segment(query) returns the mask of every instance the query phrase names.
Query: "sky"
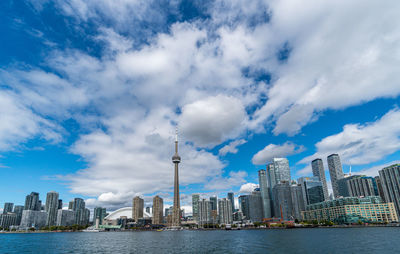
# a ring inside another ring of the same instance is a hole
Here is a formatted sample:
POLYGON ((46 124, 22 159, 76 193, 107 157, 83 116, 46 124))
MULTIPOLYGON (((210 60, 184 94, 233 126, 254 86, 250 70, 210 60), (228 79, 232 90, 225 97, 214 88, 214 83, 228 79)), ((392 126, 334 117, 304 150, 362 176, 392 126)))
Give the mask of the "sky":
POLYGON ((312 175, 310 163, 315 158, 323 158, 328 183, 329 177, 326 156, 337 152, 341 157, 344 171, 375 176, 379 169, 400 161, 400 36, 399 1, 345 0, 311 0, 306 2, 298 0, 209 0, 205 1, 191 0, 12 0, 0 2, 0 180, 0 208, 7 202, 23 204, 26 195, 33 191, 38 191, 43 202, 48 191, 58 191, 65 205, 75 197, 85 198, 87 207, 103 206, 110 210, 130 206, 135 195, 143 196, 147 205, 155 194, 164 197, 165 206, 172 204, 174 136, 176 125, 179 131, 181 205, 190 213, 191 193, 200 193, 205 197, 216 195, 226 197, 226 192, 247 193, 258 183, 257 171, 264 168, 273 157, 288 157, 290 164, 292 179, 312 175))

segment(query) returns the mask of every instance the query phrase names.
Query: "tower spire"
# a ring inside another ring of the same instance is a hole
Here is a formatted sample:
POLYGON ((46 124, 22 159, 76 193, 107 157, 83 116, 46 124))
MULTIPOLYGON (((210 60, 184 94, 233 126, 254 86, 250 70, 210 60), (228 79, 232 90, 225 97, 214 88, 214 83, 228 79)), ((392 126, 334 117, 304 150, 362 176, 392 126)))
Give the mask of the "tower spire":
POLYGON ((175 169, 174 172, 174 201, 173 206, 172 221, 171 226, 174 227, 180 227, 181 225, 181 221, 180 216, 181 218, 180 205, 179 184, 179 179, 178 164, 180 163, 181 159, 178 153, 178 129, 176 126, 175 139, 175 153, 172 158, 172 163, 173 161, 175 169))

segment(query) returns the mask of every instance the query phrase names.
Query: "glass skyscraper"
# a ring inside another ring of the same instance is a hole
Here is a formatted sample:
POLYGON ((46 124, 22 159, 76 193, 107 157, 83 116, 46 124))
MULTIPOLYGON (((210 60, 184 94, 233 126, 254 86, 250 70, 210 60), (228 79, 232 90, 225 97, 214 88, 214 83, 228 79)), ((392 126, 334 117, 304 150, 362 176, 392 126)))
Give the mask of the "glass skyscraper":
POLYGON ((316 203, 323 202, 324 200, 323 187, 321 182, 320 182, 318 177, 302 177, 298 179, 298 183, 301 185, 303 194, 304 202, 305 206, 308 205, 316 203))
POLYGON ((234 200, 235 202, 234 194, 233 192, 229 192, 227 195, 228 200, 230 200, 232 209, 232 213, 236 212, 235 211, 235 204, 234 200))
POLYGON ((330 175, 332 186, 334 197, 337 198, 340 196, 338 187, 337 180, 344 178, 343 169, 342 171, 342 166, 339 155, 337 154, 332 154, 327 157, 327 158, 330 175))
POLYGON ((322 184, 323 188, 324 200, 328 200, 329 199, 329 195, 327 185, 324 168, 322 159, 318 158, 311 162, 312 168, 313 176, 318 177, 322 184))
POLYGON ((259 179, 259 183, 262 201, 263 207, 263 218, 270 218, 272 217, 271 212, 271 204, 270 191, 268 182, 267 177, 266 170, 259 170, 258 173, 259 179))
POLYGON ((198 223, 199 221, 199 216, 198 218, 199 212, 199 205, 200 195, 198 194, 192 194, 192 211, 193 219, 197 221, 198 223))

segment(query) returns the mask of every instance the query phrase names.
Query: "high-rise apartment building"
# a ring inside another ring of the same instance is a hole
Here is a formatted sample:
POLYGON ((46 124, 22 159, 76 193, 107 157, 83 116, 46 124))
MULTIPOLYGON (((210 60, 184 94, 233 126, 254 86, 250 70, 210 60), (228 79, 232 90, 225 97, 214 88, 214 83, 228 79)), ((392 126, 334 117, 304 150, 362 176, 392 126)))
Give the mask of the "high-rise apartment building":
POLYGON ((17 216, 17 221, 16 225, 20 225, 23 211, 24 210, 24 206, 20 205, 16 205, 15 207, 14 205, 14 212, 17 216))
POLYGON ((261 194, 263 209, 263 218, 271 218, 271 201, 269 184, 268 183, 266 170, 259 170, 258 173, 260 190, 261 194))
POLYGON ((45 226, 46 224, 47 216, 47 212, 43 211, 33 210, 23 210, 21 221, 20 228, 25 229, 27 229, 33 227, 37 229, 41 229, 40 228, 45 226))
POLYGON ((376 183, 375 178, 362 175, 354 175, 337 180, 338 188, 339 192, 339 196, 346 197, 361 197, 374 196, 378 196, 378 188, 376 183))
POLYGON ((273 198, 274 201, 275 217, 283 218, 281 219, 285 220, 294 220, 293 211, 292 197, 291 188, 289 182, 282 182, 280 183, 275 185, 273 189, 273 193, 274 197, 273 198))
POLYGON ((241 208, 243 215, 247 221, 248 220, 249 220, 253 222, 261 222, 263 218, 263 207, 261 195, 260 191, 257 187, 250 195, 241 195, 239 198, 241 208))
POLYGON ((302 217, 301 212, 305 210, 305 204, 303 194, 302 187, 300 184, 290 185, 291 196, 292 204, 293 209, 292 214, 295 219, 302 220, 302 217))
POLYGON ((71 210, 67 210, 59 209, 57 212, 57 218, 56 225, 59 226, 71 226, 75 224, 75 211, 71 210))
POLYGON ((230 200, 232 209, 232 213, 236 212, 235 211, 235 199, 234 194, 233 192, 229 192, 227 195, 228 200, 230 200))
POLYGON ((223 198, 218 201, 219 219, 220 224, 232 224, 233 220, 232 208, 231 207, 231 202, 229 199, 223 198))
POLYGON ((199 211, 199 207, 200 195, 198 194, 192 194, 192 211, 193 219, 198 222, 199 222, 199 217, 198 219, 199 211))
POLYGON ((290 182, 291 180, 290 169, 289 165, 289 161, 285 158, 273 158, 274 171, 275 177, 275 184, 277 184, 283 182, 290 182))
POLYGON ((163 199, 160 197, 159 196, 155 196, 153 199, 153 211, 152 224, 157 225, 162 224, 163 222, 163 199))
POLYGON ((62 199, 59 199, 58 202, 58 209, 62 209, 63 208, 63 204, 62 199))
POLYGON ((385 201, 389 203, 390 202, 394 203, 394 205, 396 209, 398 215, 400 215, 400 164, 395 164, 388 167, 386 167, 379 171, 379 176, 382 184, 382 188, 384 193, 385 199, 385 201))
POLYGON ((41 202, 39 199, 39 193, 35 192, 30 192, 32 193, 26 196, 24 210, 33 210, 40 211, 41 209, 41 202))
POLYGON ((93 211, 93 224, 96 225, 96 221, 98 218, 98 224, 101 225, 103 224, 103 221, 106 216, 106 208, 100 207, 95 207, 93 211))
POLYGON ((318 177, 302 177, 298 179, 298 183, 301 185, 303 194, 304 202, 305 206, 310 204, 322 202, 324 201, 324 197, 323 188, 322 184, 318 177))
POLYGON ((198 224, 201 226, 203 226, 212 222, 211 215, 211 206, 210 201, 206 200, 207 199, 203 199, 198 201, 198 224))
POLYGON ((48 226, 52 226, 56 225, 57 219, 57 215, 59 202, 58 201, 59 195, 57 192, 53 191, 47 193, 45 211, 46 209, 47 214, 47 218, 46 225, 48 226))
POLYGON ((141 217, 142 218, 143 218, 144 202, 144 200, 138 196, 136 196, 135 198, 134 196, 133 203, 132 216, 133 220, 137 223, 141 217))
POLYGON ((73 210, 74 205, 74 201, 70 201, 68 206, 68 210, 73 210))
POLYGON ((12 212, 13 210, 14 203, 11 203, 7 202, 4 204, 3 213, 4 214, 6 214, 12 212))
POLYGON ((86 225, 86 219, 85 204, 84 200, 81 198, 75 198, 73 202, 73 205, 72 210, 75 211, 75 223, 73 224, 82 225, 86 225))
POLYGON ((314 177, 318 177, 319 181, 321 181, 323 189, 324 200, 328 200, 329 198, 328 188, 327 185, 324 168, 322 159, 318 158, 316 159, 314 159, 311 163, 313 175, 314 177))
POLYGON ((217 202, 217 198, 216 196, 212 196, 211 198, 210 196, 210 200, 211 210, 214 211, 214 210, 217 211, 217 207, 218 203, 217 202))
POLYGON ((340 196, 338 187, 337 180, 344 178, 344 176, 342 166, 339 155, 337 154, 332 154, 327 157, 327 158, 330 175, 332 186, 334 197, 337 198, 340 196))
POLYGON ((377 177, 376 175, 375 180, 377 187, 378 191, 378 195, 382 198, 383 202, 386 202, 384 194, 383 188, 380 177, 378 175, 377 177))

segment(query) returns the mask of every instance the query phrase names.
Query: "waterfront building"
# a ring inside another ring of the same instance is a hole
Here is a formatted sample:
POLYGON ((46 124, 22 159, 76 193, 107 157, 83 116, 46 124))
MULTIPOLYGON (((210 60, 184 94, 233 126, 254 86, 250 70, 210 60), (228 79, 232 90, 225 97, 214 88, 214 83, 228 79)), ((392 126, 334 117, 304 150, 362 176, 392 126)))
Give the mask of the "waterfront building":
POLYGON ((218 201, 216 196, 211 196, 210 199, 211 215, 211 221, 213 224, 218 223, 218 201))
POLYGON ((257 187, 250 195, 242 195, 239 197, 241 208, 241 209, 246 220, 249 220, 253 222, 258 222, 262 221, 263 217, 263 215, 262 200, 260 191, 257 187))
POLYGON ((293 208, 292 214, 295 219, 302 220, 302 217, 301 212, 305 210, 305 204, 303 194, 302 187, 300 184, 290 185, 291 196, 292 204, 292 210, 293 208))
POLYGON ((59 199, 58 202, 58 209, 62 209, 63 208, 63 204, 62 199, 59 199))
POLYGON ((70 201, 68 207, 69 210, 73 210, 74 205, 74 201, 70 201))
POLYGON ((236 212, 235 211, 235 199, 234 194, 233 192, 229 192, 227 195, 228 200, 232 201, 231 202, 232 209, 232 213, 236 212))
POLYGON ((192 194, 192 211, 193 219, 197 222, 199 221, 198 216, 198 203, 200 199, 200 195, 198 194, 192 194))
POLYGON ((20 225, 22 216, 22 213, 24 209, 24 206, 20 205, 16 205, 15 207, 14 205, 14 212, 17 216, 17 220, 16 225, 20 225))
POLYGON ((275 212, 274 213, 276 217, 280 217, 283 220, 294 220, 292 199, 291 188, 289 182, 282 182, 280 183, 275 185, 273 190, 273 194, 274 206, 275 212))
POLYGON ((33 210, 40 211, 41 209, 41 202, 39 199, 39 193, 35 192, 30 192, 32 193, 26 196, 24 210, 33 210))
POLYGON ((159 196, 155 196, 153 199, 153 211, 152 224, 157 225, 162 224, 163 222, 163 199, 160 197, 159 196))
POLYGON ((33 228, 40 229, 40 228, 45 226, 46 224, 47 216, 47 212, 43 211, 33 210, 23 210, 21 221, 20 228, 25 229, 33 227, 33 228))
POLYGON ((304 199, 304 204, 305 206, 310 204, 317 203, 324 201, 324 196, 322 183, 320 181, 318 177, 302 177, 298 179, 298 183, 301 185, 304 199))
POLYGON ((397 213, 398 214, 400 214, 400 164, 395 164, 388 167, 386 167, 379 171, 379 176, 381 180, 383 192, 385 197, 385 201, 394 203, 397 213))
POLYGON ((337 180, 338 189, 339 193, 339 196, 346 197, 359 197, 364 196, 362 197, 371 196, 378 196, 378 190, 376 182, 374 178, 373 177, 369 177, 362 175, 354 175, 347 177, 337 180))
POLYGON ((6 214, 12 212, 13 210, 14 203, 11 203, 7 202, 4 204, 3 213, 4 214, 6 214))
POLYGON ((220 224, 232 224, 233 220, 233 217, 231 203, 229 199, 223 198, 218 201, 219 219, 220 224))
POLYGON ((151 207, 147 206, 145 209, 145 210, 147 213, 151 213, 151 207))
POLYGON ((290 182, 291 180, 290 169, 289 165, 289 161, 285 158, 273 158, 273 166, 275 178, 275 184, 277 184, 283 182, 290 182))
POLYGON ((0 214, 0 227, 2 227, 4 229, 9 229, 10 226, 14 226, 17 225, 17 215, 14 213, 9 212, 6 214, 0 214))
POLYGON ((71 210, 67 210, 59 209, 57 213, 57 218, 56 225, 59 226, 71 226, 75 224, 75 211, 71 210))
POLYGON ((75 223, 73 224, 82 225, 86 225, 85 208, 85 203, 83 199, 81 198, 75 198, 73 202, 72 210, 75 211, 75 223))
POLYGON ((327 158, 331 181, 333 192, 334 197, 336 198, 340 197, 337 182, 337 180, 344 178, 344 176, 342 166, 339 155, 337 154, 332 154, 327 157, 327 158))
POLYGON ((329 194, 326 180, 324 168, 322 159, 318 158, 316 159, 314 159, 311 163, 313 175, 314 177, 318 177, 319 181, 321 181, 323 189, 324 200, 329 200, 329 194))
POLYGON ((203 224, 207 224, 211 223, 211 205, 210 201, 206 200, 207 199, 203 199, 198 201, 198 224, 201 226, 205 225, 203 224))
POLYGON ((263 218, 271 218, 271 204, 270 189, 268 184, 267 175, 267 171, 262 169, 258 171, 259 183, 262 201, 263 207, 262 205, 263 211, 263 218))
POLYGON ((240 211, 235 211, 237 212, 233 213, 233 221, 237 222, 241 222, 243 219, 243 213, 239 210, 240 211))
POLYGON ((58 208, 59 203, 58 201, 59 195, 57 192, 53 191, 47 193, 46 202, 46 211, 48 216, 47 218, 46 225, 48 226, 52 226, 56 225, 58 208))
POLYGON ((103 224, 103 220, 106 216, 106 208, 100 207, 95 207, 93 211, 93 224, 96 225, 96 221, 98 218, 98 225, 102 225, 103 224))
POLYGON ((173 205, 172 222, 171 226, 174 227, 179 227, 181 226, 180 205, 179 182, 179 177, 178 166, 179 162, 180 164, 181 158, 178 153, 178 132, 176 128, 175 143, 175 153, 172 158, 172 163, 173 161, 175 169, 174 172, 174 200, 173 205))
POLYGON ((82 220, 81 225, 84 225, 85 226, 90 224, 90 211, 87 207, 86 209, 85 207, 83 217, 83 222, 82 220))
POLYGON ((137 196, 133 198, 133 202, 132 217, 135 222, 138 222, 140 218, 143 218, 144 202, 144 200, 138 196, 137 196))
POLYGON ((378 175, 377 177, 376 175, 375 180, 377 187, 378 191, 378 195, 382 198, 383 202, 387 202, 386 201, 384 194, 383 188, 380 177, 378 175))
POLYGON ((340 198, 330 201, 326 201, 306 206, 306 211, 302 212, 303 218, 305 220, 310 221, 314 220, 321 221, 327 220, 339 223, 356 223, 360 221, 365 222, 375 222, 390 223, 398 220, 397 214, 393 203, 382 203, 381 197, 375 196, 371 196, 362 198, 356 197, 348 197, 340 198))

